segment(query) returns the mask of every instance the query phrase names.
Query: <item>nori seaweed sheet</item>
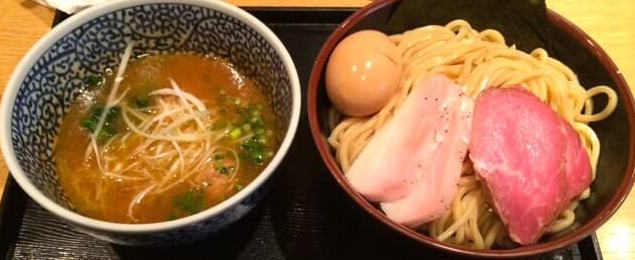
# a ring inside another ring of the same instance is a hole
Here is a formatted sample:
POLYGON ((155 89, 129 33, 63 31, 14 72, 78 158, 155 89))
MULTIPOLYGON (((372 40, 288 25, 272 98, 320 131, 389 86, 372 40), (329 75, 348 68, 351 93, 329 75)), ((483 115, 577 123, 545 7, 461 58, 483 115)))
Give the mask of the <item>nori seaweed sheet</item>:
POLYGON ((400 33, 406 30, 431 24, 444 25, 453 20, 458 19, 467 20, 476 30, 495 29, 501 32, 505 38, 507 45, 515 44, 518 49, 528 52, 538 47, 545 48, 548 52, 552 53, 552 38, 550 34, 550 24, 546 16, 546 6, 544 0, 454 0, 450 1, 438 0, 402 0, 397 6, 382 31, 391 34, 400 33))

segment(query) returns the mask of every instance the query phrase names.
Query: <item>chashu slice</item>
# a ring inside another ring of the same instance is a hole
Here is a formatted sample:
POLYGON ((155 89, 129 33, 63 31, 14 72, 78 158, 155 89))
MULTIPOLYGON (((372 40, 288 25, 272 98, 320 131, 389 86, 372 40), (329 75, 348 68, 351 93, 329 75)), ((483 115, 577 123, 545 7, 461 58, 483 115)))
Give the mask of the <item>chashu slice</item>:
POLYGON ((566 206, 568 199, 567 177, 565 163, 567 148, 567 137, 562 117, 531 93, 523 89, 512 87, 503 89, 495 88, 488 89, 481 93, 475 102, 474 117, 472 128, 472 137, 470 145, 470 158, 478 175, 482 178, 489 190, 493 204, 502 220, 506 224, 510 237, 515 241, 523 245, 535 243, 543 234, 546 228, 566 206))
POLYGON ((414 158, 417 163, 416 168, 415 185, 411 192, 405 197, 396 201, 381 203, 381 207, 390 219, 405 226, 415 227, 443 216, 449 209, 458 189, 457 184, 462 172, 464 159, 467 153, 471 130, 473 107, 473 100, 467 96, 461 94, 458 86, 451 84, 445 87, 451 88, 452 95, 442 103, 441 108, 443 112, 441 118, 436 124, 434 137, 431 143, 423 144, 432 148, 424 149, 414 158))
POLYGON ((351 186, 372 202, 380 202, 388 217, 397 222, 411 226, 417 225, 439 216, 446 212, 457 189, 457 183, 469 142, 471 118, 473 103, 470 98, 462 94, 460 87, 444 76, 434 75, 419 82, 395 113, 394 117, 374 135, 346 174, 351 186))

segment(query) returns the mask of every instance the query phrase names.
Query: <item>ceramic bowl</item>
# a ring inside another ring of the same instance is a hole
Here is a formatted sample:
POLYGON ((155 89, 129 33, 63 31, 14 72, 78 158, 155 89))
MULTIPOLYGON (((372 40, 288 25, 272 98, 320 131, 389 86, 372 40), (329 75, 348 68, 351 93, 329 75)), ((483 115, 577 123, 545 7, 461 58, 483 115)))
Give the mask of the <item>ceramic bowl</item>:
MULTIPOLYGON (((335 46, 346 36, 361 29, 369 29, 386 30, 387 22, 399 1, 397 0, 376 1, 355 13, 342 23, 327 40, 320 51, 312 69, 308 90, 307 105, 312 136, 323 160, 333 177, 352 200, 380 223, 422 245, 448 252, 471 256, 490 257, 516 257, 540 254, 573 244, 594 232, 615 213, 628 194, 635 178, 635 109, 632 95, 628 86, 619 70, 599 45, 575 25, 553 11, 547 11, 546 17, 550 28, 546 28, 550 32, 554 42, 555 56, 573 69, 584 86, 603 84, 610 86, 617 92, 619 99, 617 109, 608 119, 590 125, 596 132, 602 144, 596 179, 591 186, 592 192, 590 198, 583 201, 581 206, 576 210, 576 219, 573 227, 558 234, 544 238, 536 244, 509 249, 476 250, 438 241, 388 219, 383 212, 352 189, 335 160, 333 151, 326 140, 329 134, 327 122, 328 114, 331 104, 326 94, 324 82, 326 63, 335 46)), ((391 31, 403 31, 409 29, 406 22, 399 28, 390 28, 391 31)), ((445 15, 435 10, 431 10, 436 17, 445 15)), ((525 33, 535 33, 529 30, 525 33)))
POLYGON ((81 231, 103 240, 125 245, 171 245, 185 243, 208 237, 248 213, 264 196, 273 173, 287 152, 297 128, 301 104, 297 72, 288 52, 274 33, 266 26, 244 10, 220 1, 190 0, 126 0, 113 1, 84 10, 59 24, 39 41, 23 58, 13 73, 3 96, 0 115, 1 129, 0 139, 4 157, 14 179, 25 192, 40 205, 81 231), (234 64, 243 74, 260 83, 261 89, 267 96, 283 126, 279 137, 282 141, 280 147, 262 173, 241 191, 220 204, 193 215, 175 220, 149 224, 120 224, 96 220, 76 213, 60 188, 52 155, 55 141, 62 119, 82 87, 81 78, 90 73, 97 73, 116 67, 128 41, 134 41, 136 54, 147 53, 151 54, 185 52, 220 56, 234 64))

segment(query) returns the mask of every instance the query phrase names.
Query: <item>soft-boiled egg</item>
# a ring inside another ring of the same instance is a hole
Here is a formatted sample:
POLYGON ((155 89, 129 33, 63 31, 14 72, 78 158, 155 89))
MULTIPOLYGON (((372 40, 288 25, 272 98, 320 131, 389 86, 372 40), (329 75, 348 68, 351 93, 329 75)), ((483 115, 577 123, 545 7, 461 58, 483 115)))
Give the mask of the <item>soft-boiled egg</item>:
POLYGON ((402 71, 401 58, 396 46, 384 33, 373 30, 363 30, 350 35, 341 41, 335 48, 327 64, 326 73, 326 87, 329 98, 339 111, 350 116, 366 116, 377 112, 387 104, 394 94, 400 82, 402 71))

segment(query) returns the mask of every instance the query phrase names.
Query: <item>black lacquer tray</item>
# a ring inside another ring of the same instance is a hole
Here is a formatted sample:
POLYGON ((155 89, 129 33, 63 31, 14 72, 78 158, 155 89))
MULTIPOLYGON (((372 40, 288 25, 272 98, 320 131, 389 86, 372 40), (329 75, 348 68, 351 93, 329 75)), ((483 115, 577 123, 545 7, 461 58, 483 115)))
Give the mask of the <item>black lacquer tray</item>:
MULTIPOLYGON (((100 241, 75 231, 31 200, 10 177, 7 182, 0 206, 0 251, 6 259, 363 259, 411 259, 458 258, 413 242, 381 225, 352 202, 334 181, 321 161, 310 135, 305 104, 303 110, 296 138, 285 160, 276 172, 272 188, 261 204, 247 216, 216 237, 189 245, 173 248, 146 248, 119 246, 100 241)), ((314 59, 322 44, 336 26, 354 11, 345 9, 247 9, 264 22, 276 33, 288 49, 297 67, 303 89, 303 104, 306 99, 306 86, 314 59)), ((535 259, 602 259, 595 235, 591 235, 575 245, 540 256, 535 259)), ((58 11, 53 24, 58 23, 68 16, 58 11)))

